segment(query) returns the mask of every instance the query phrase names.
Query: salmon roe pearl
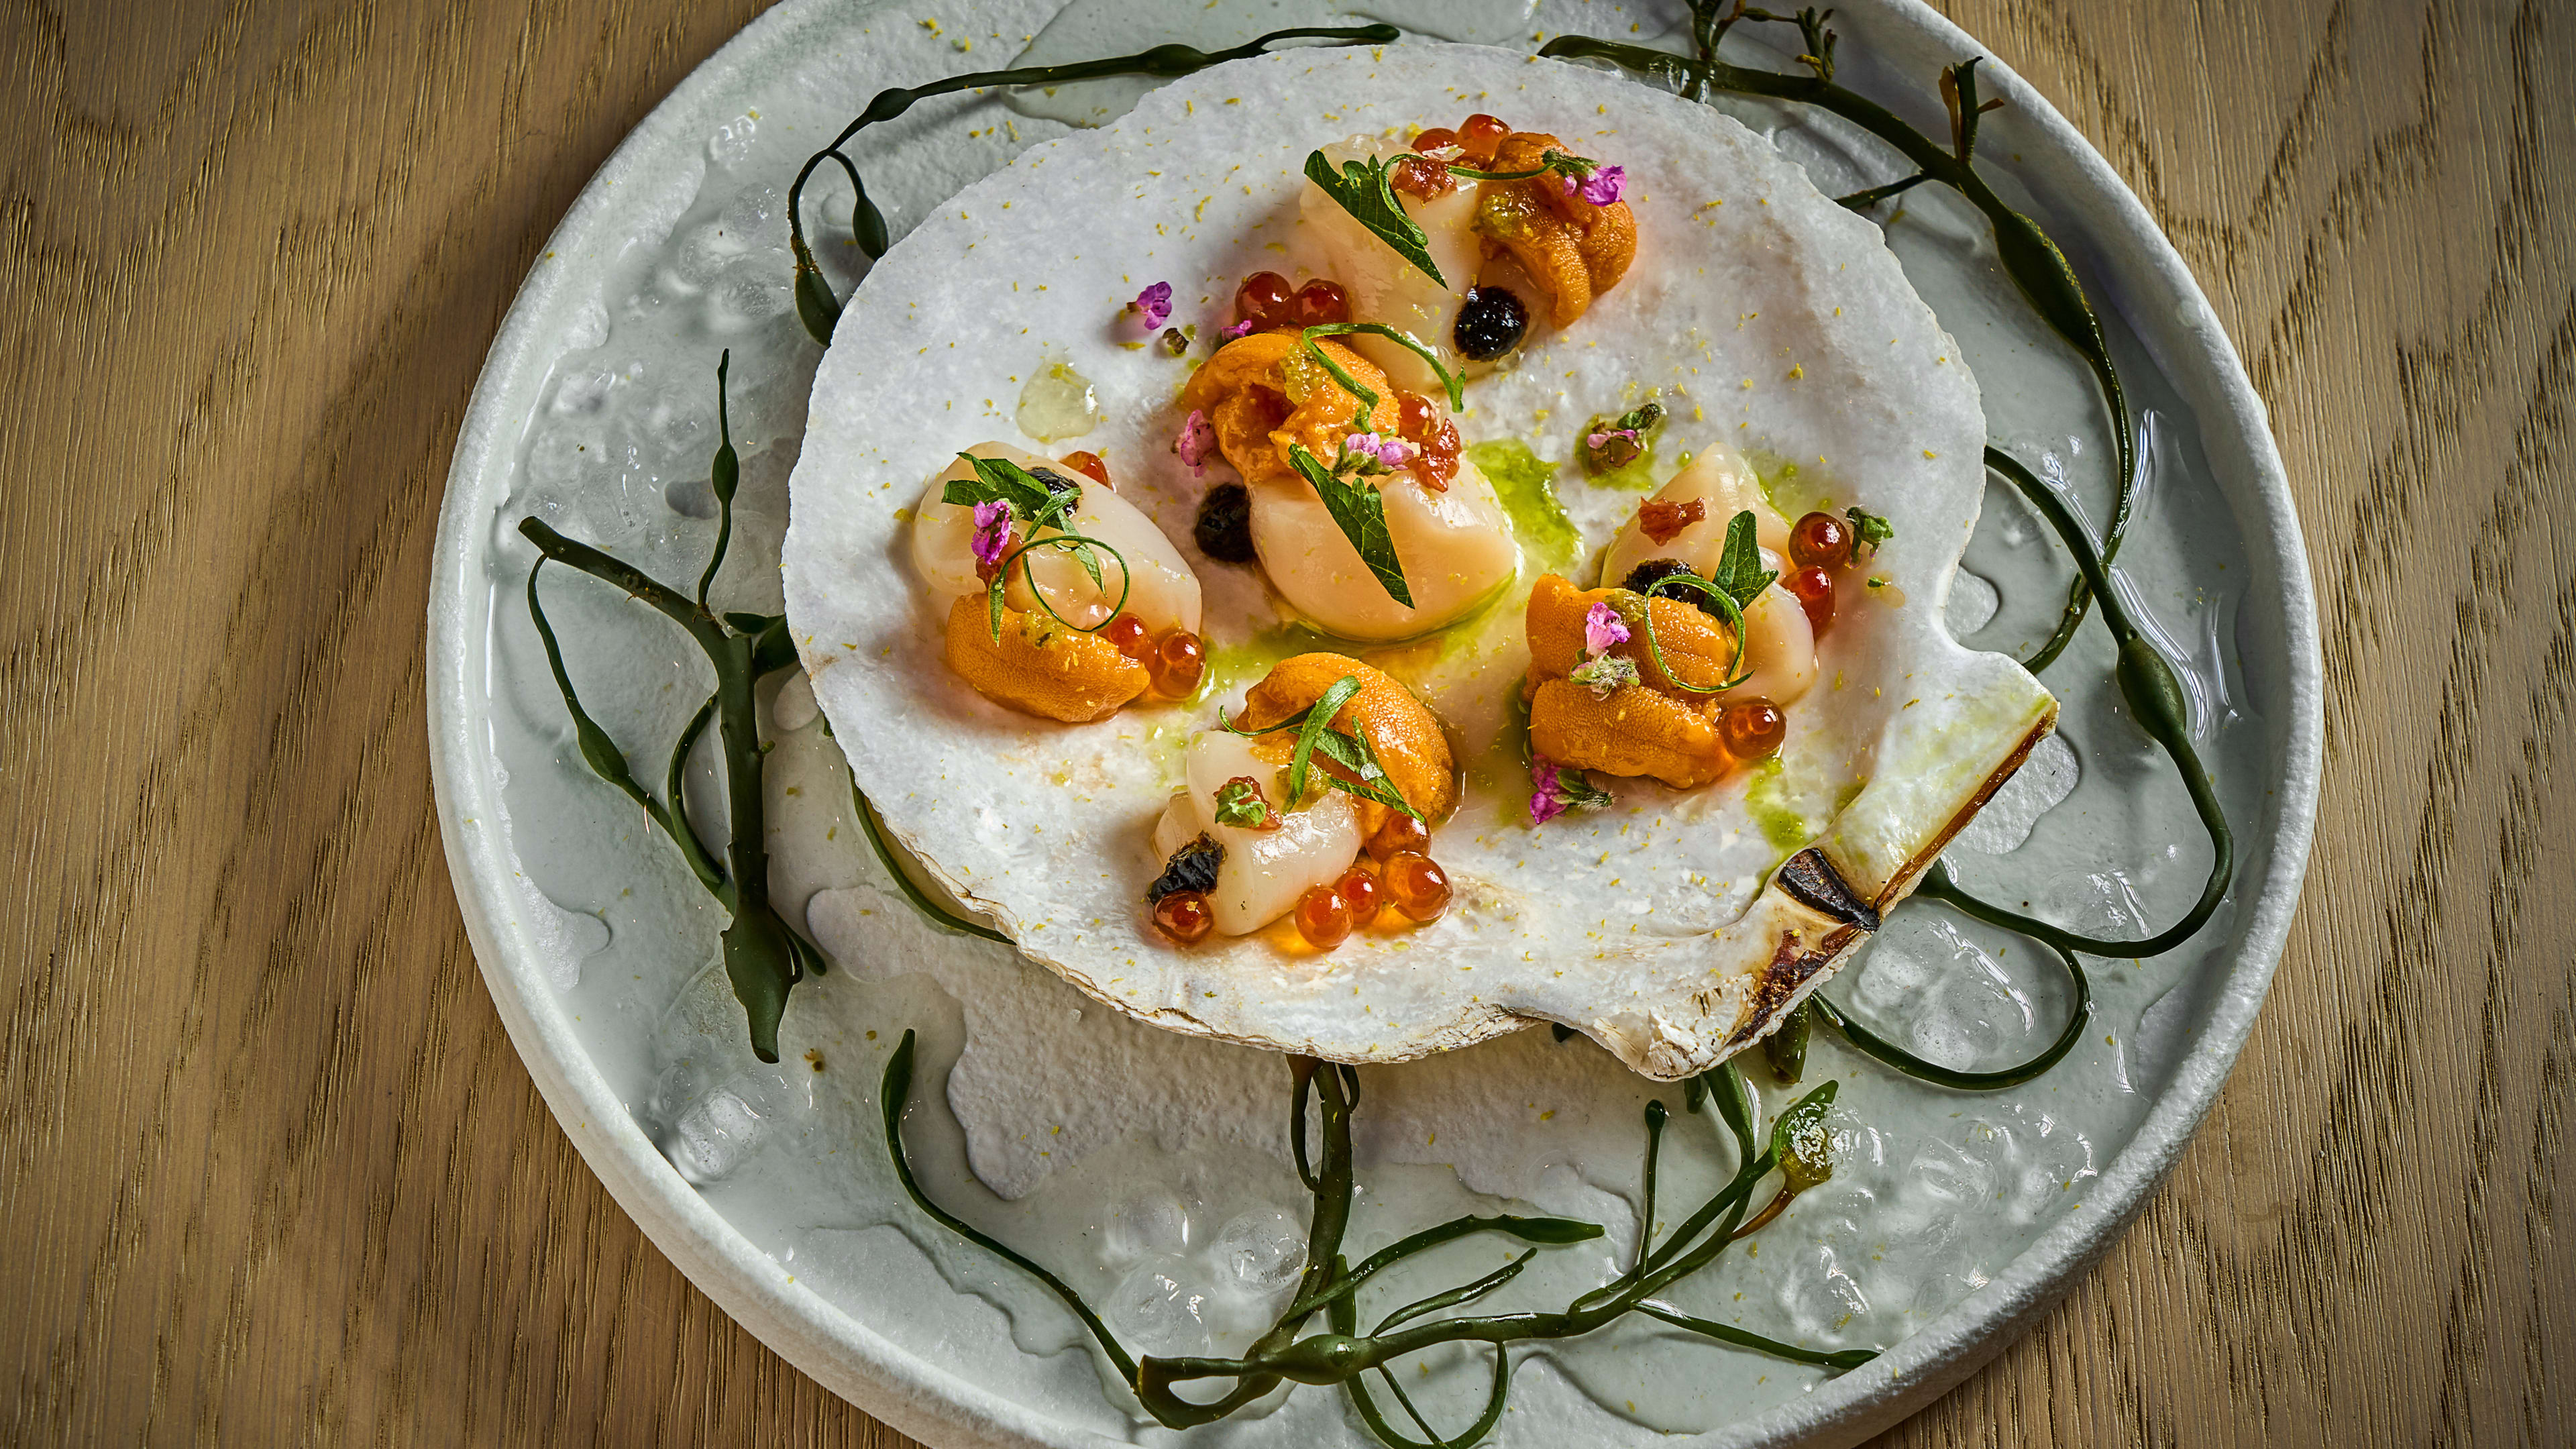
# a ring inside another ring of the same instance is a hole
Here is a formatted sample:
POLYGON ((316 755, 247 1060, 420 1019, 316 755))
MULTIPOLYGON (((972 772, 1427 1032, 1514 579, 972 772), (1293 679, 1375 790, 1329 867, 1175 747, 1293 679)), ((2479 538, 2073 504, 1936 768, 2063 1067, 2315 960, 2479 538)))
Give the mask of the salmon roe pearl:
POLYGON ((1445 912, 1452 900, 1452 889, 1442 868, 1427 855, 1405 850, 1386 860, 1384 883, 1392 902, 1401 913, 1415 922, 1426 923, 1436 920, 1445 912))
POLYGON ((1131 661, 1144 662, 1152 651, 1148 630, 1141 620, 1130 614, 1119 614, 1102 631, 1103 636, 1131 661))
POLYGON ((1149 665, 1156 686, 1161 693, 1176 698, 1187 696, 1196 690, 1204 670, 1204 649, 1199 637, 1185 630, 1176 630, 1162 638, 1156 646, 1149 665))
POLYGON ((1491 114, 1477 113, 1468 117, 1458 133, 1457 141, 1465 153, 1464 160, 1480 167, 1493 158, 1502 140, 1510 134, 1510 127, 1491 114))
POLYGON ((1198 891, 1182 890, 1168 893, 1153 905, 1152 915, 1155 926, 1166 937, 1181 945, 1193 944, 1207 936, 1213 927, 1213 915, 1205 896, 1198 891))
POLYGON ((1730 704, 1720 716, 1720 731, 1728 752, 1739 760, 1750 760, 1770 755, 1778 750, 1785 736, 1786 720, 1784 712, 1768 700, 1757 698, 1730 704))
POLYGON ((1366 866, 1356 863, 1337 880, 1334 887, 1348 904, 1354 928, 1367 926, 1376 918, 1384 902, 1384 889, 1376 875, 1366 866))
POLYGON ((1319 951, 1330 951, 1338 947, 1350 935, 1353 928, 1353 912, 1349 902, 1336 887, 1327 885, 1311 886, 1299 899, 1293 914, 1296 927, 1302 937, 1319 951))
POLYGON ((1434 127, 1425 129, 1414 138, 1411 148, 1418 153, 1427 154, 1458 145, 1458 136, 1448 128, 1434 127))
POLYGON ((1839 567, 1850 559, 1854 547, 1851 529, 1844 521, 1822 512, 1808 512, 1793 525, 1789 541, 1789 552, 1793 561, 1803 567, 1829 569, 1839 567))
POLYGON ((1814 633, 1822 634, 1831 623, 1835 612, 1835 585, 1831 576, 1824 568, 1811 566, 1794 571, 1785 582, 1785 586, 1800 602, 1814 633))
POLYGON ((1096 453, 1084 450, 1067 454, 1060 460, 1063 464, 1105 486, 1113 487, 1105 461, 1096 453))
POLYGON ((1296 294, 1294 312, 1297 325, 1307 327, 1350 321, 1350 310, 1346 292, 1339 284, 1321 278, 1308 281, 1296 294))
POLYGON ((1430 839, 1428 827, 1421 821, 1403 813, 1390 811, 1385 820, 1366 842, 1366 851, 1371 858, 1383 863, 1399 853, 1408 851, 1418 853, 1427 851, 1430 839))
POLYGON ((1398 391, 1399 417, 1399 437, 1419 442, 1429 438, 1435 429, 1439 416, 1437 409, 1427 397, 1410 392, 1398 391))
POLYGON ((1293 325, 1295 309, 1295 293, 1285 278, 1276 272, 1262 271, 1248 275, 1239 287, 1235 297, 1235 311, 1239 320, 1251 320, 1258 328, 1293 325))

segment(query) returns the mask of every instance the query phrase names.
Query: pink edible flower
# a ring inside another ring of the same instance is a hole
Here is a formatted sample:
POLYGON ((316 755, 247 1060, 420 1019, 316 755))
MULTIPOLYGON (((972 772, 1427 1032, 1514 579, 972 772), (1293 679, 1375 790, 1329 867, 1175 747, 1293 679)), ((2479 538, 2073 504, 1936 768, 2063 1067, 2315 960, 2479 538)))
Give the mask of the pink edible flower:
POLYGON ((1126 312, 1136 317, 1141 330, 1150 333, 1162 327, 1171 312, 1172 286, 1167 282, 1156 282, 1146 287, 1127 305, 1126 312))
POLYGON ((1568 196, 1579 195, 1586 202, 1595 206, 1608 206, 1619 201, 1624 185, 1624 169, 1616 164, 1596 168, 1579 180, 1571 176, 1561 177, 1565 192, 1568 196))
POLYGON ((1248 317, 1221 330, 1220 335, 1224 341, 1236 340, 1248 335, 1254 330, 1256 324, 1254 320, 1248 317))
POLYGON ((1606 602, 1595 602, 1588 611, 1585 620, 1586 654, 1597 656, 1616 644, 1628 642, 1631 631, 1606 602))
POLYGON ((989 501, 973 505, 974 532, 972 540, 973 553, 979 564, 987 568, 997 566, 1010 541, 1012 510, 1006 502, 989 501))
POLYGON ((1535 789, 1530 798, 1530 808, 1534 823, 1544 824, 1565 813, 1570 806, 1561 785, 1556 767, 1545 756, 1534 756, 1531 763, 1531 776, 1535 789))
POLYGON ((1215 429, 1202 410, 1193 410, 1188 416, 1180 433, 1175 439, 1173 450, 1192 470, 1193 476, 1203 476, 1205 462, 1216 451, 1217 435, 1215 429))

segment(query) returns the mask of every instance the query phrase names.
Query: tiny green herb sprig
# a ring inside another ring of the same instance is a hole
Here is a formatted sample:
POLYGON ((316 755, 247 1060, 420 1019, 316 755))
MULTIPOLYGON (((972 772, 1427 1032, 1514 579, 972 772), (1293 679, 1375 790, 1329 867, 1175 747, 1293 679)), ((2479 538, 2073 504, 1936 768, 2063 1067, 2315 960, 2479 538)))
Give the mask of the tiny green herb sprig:
MULTIPOLYGON (((1379 470, 1380 465, 1348 448, 1330 467, 1302 444, 1291 444, 1288 462, 1316 491, 1327 512, 1388 595, 1401 606, 1414 607, 1409 585, 1386 523, 1383 501, 1376 487, 1351 481, 1348 474, 1379 470)), ((1302 350, 1357 400, 1351 428, 1367 431, 1382 396, 1362 383, 1318 344, 1326 336, 1368 334, 1390 339, 1422 358, 1440 380, 1454 410, 1463 407, 1463 378, 1443 365, 1434 351, 1406 332, 1377 323, 1336 323, 1303 328, 1298 341, 1302 350)))
POLYGON ((1364 733, 1336 729, 1331 722, 1364 685, 1357 675, 1346 675, 1336 681, 1311 705, 1269 726, 1247 730, 1220 716, 1221 728, 1248 739, 1291 729, 1298 731, 1283 791, 1288 807, 1306 799, 1313 754, 1320 752, 1355 777, 1346 779, 1329 771, 1318 772, 1323 785, 1375 802, 1419 820, 1425 817, 1396 790, 1364 733))
MULTIPOLYGON (((1344 160, 1338 170, 1320 149, 1309 154, 1303 168, 1305 176, 1349 216, 1436 284, 1450 286, 1430 254, 1428 235, 1403 207, 1393 185, 1393 172, 1405 155, 1363 157, 1344 160)), ((1553 173, 1579 180, 1591 176, 1602 163, 1551 148, 1544 150, 1540 167, 1513 172, 1489 171, 1454 163, 1441 163, 1450 176, 1472 180, 1502 182, 1531 179, 1553 173)))
POLYGON ((1715 577, 1705 579, 1689 573, 1674 573, 1654 581, 1642 592, 1647 601, 1641 624, 1648 651, 1658 671, 1678 688, 1697 694, 1718 694, 1741 685, 1752 676, 1747 665, 1747 622, 1744 612, 1778 576, 1763 564, 1753 512, 1744 509, 1731 518, 1715 577), (1665 665, 1650 603, 1657 597, 1678 597, 1677 591, 1696 593, 1714 606, 1732 633, 1731 660, 1720 683, 1706 686, 1694 685, 1676 675, 1665 665))
POLYGON ((1056 622, 1075 632, 1092 633, 1104 628, 1122 612, 1132 593, 1133 578, 1122 552, 1102 539, 1063 530, 1065 519, 1080 508, 1081 486, 1051 469, 1026 470, 1009 461, 961 452, 956 456, 971 465, 976 478, 950 481, 943 490, 942 502, 971 508, 1000 504, 1026 528, 1026 542, 995 554, 987 590, 988 629, 995 642, 1000 639, 1006 608, 1006 590, 1013 568, 1034 552, 1051 549, 1070 553, 1098 591, 1107 587, 1098 554, 1105 551, 1118 565, 1120 584, 1117 600, 1093 623, 1080 626, 1065 618, 1032 573, 1029 579, 1029 592, 1056 622), (1041 531, 1050 527, 1060 531, 1041 537, 1041 531))
POLYGON ((793 292, 800 321, 816 343, 829 346, 843 308, 816 260, 803 227, 802 194, 812 175, 827 162, 838 165, 853 186, 852 234, 856 245, 871 259, 882 256, 891 242, 883 215, 870 198, 856 163, 845 148, 864 129, 902 116, 923 99, 990 87, 1030 85, 1051 86, 1119 75, 1148 75, 1172 79, 1227 61, 1256 57, 1288 41, 1317 40, 1329 46, 1384 45, 1402 38, 1393 25, 1375 24, 1353 27, 1300 27, 1268 32, 1240 46, 1211 52, 1169 43, 1130 55, 1064 65, 1010 68, 951 76, 919 87, 894 87, 879 91, 864 110, 803 164, 790 187, 787 206, 794 271, 793 292))
POLYGON ((541 554, 525 585, 528 609, 574 727, 578 747, 588 768, 632 799, 673 841, 696 879, 731 915, 720 941, 728 980, 746 1013, 752 1047, 762 1062, 777 1062, 777 1033, 790 990, 806 976, 827 971, 824 955, 784 922, 770 902, 762 787, 763 755, 754 690, 759 680, 798 663, 783 616, 711 611, 706 598, 727 551, 740 466, 730 439, 726 397, 729 351, 717 366, 720 437, 711 478, 720 518, 718 535, 693 599, 598 549, 565 537, 532 516, 518 526, 541 554), (685 726, 667 761, 662 802, 636 781, 624 753, 584 709, 567 671, 558 639, 543 609, 539 580, 546 562, 560 563, 620 588, 678 623, 709 660, 718 685, 685 726), (718 727, 730 835, 721 864, 702 842, 688 815, 682 779, 690 752, 712 721, 718 727))

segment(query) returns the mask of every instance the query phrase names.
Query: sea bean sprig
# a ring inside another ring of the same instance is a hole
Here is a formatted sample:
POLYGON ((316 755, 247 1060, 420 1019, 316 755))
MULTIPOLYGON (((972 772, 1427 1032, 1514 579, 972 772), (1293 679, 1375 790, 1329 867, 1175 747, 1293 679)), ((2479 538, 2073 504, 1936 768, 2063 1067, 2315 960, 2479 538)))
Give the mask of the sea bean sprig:
POLYGON ((777 1062, 777 1033, 790 990, 808 974, 828 970, 823 953, 786 924, 770 902, 761 772, 764 754, 754 693, 758 681, 798 663, 783 615, 712 611, 706 600, 731 540, 731 511, 739 480, 739 461, 730 440, 726 396, 729 350, 717 366, 720 441, 710 473, 720 517, 718 534, 694 598, 587 544, 566 538, 534 517, 521 519, 519 530, 541 553, 525 585, 528 609, 575 730, 577 746, 590 769, 632 799, 674 842, 695 878, 731 915, 720 941, 728 980, 746 1013, 753 1052, 765 1063, 777 1062), (637 782, 622 750, 583 708, 563 661, 560 643, 544 611, 538 583, 546 562, 560 563, 620 588, 678 623, 705 655, 717 678, 716 688, 684 727, 668 759, 662 801, 637 782), (722 863, 707 849, 690 820, 682 784, 689 754, 711 721, 717 725, 730 833, 722 863))
POLYGON ((1285 41, 1320 40, 1330 47, 1394 43, 1402 33, 1390 24, 1348 27, 1300 27, 1268 32, 1240 46, 1211 52, 1171 43, 1126 56, 1052 66, 1016 67, 957 75, 921 86, 885 88, 825 147, 807 158, 790 187, 788 203, 795 300, 800 321, 814 341, 828 347, 843 307, 818 265, 805 234, 801 204, 803 190, 815 171, 828 161, 838 165, 854 187, 852 230, 855 244, 872 260, 883 255, 891 243, 883 215, 868 195, 856 163, 844 149, 861 130, 901 116, 921 100, 968 90, 1017 85, 1051 86, 1119 75, 1148 75, 1172 79, 1222 62, 1259 56, 1285 41))
POLYGON ((1599 1239, 1602 1227, 1575 1219, 1470 1215, 1412 1234, 1353 1267, 1342 1250, 1356 1192, 1350 1123, 1359 1101, 1359 1077, 1352 1067, 1292 1055, 1290 1137, 1295 1170, 1311 1197, 1305 1269, 1287 1308, 1241 1357, 1134 1355, 1080 1293, 1053 1272, 970 1225, 929 1197, 913 1169, 901 1128, 913 1086, 916 1035, 908 1029, 889 1057, 879 1092, 886 1148, 900 1186, 923 1213, 1031 1274, 1070 1309, 1158 1424, 1175 1430, 1216 1422, 1287 1382, 1341 1387, 1372 1434, 1392 1449, 1465 1449, 1491 1432, 1508 1401, 1513 1345, 1582 1337, 1634 1312, 1716 1341, 1839 1372, 1867 1364, 1876 1350, 1816 1351, 1680 1312, 1659 1296, 1777 1218, 1798 1195, 1830 1179, 1833 1167, 1824 1119, 1838 1088, 1832 1081, 1804 1095, 1779 1117, 1758 1152, 1752 1089, 1729 1063, 1692 1079, 1689 1112, 1712 1100, 1736 1150, 1733 1176, 1658 1244, 1655 1203, 1668 1110, 1660 1099, 1646 1106, 1645 1204, 1628 1268, 1558 1311, 1457 1314, 1514 1281, 1543 1248, 1599 1239), (1387 1269, 1442 1244, 1487 1233, 1533 1245, 1499 1269, 1385 1311, 1368 1334, 1358 1332, 1360 1289, 1387 1269), (1390 1369, 1400 1359, 1447 1344, 1483 1344, 1494 1356, 1487 1401, 1477 1420, 1453 1436, 1435 1431, 1390 1369), (1390 1423, 1363 1377, 1372 1373, 1425 1439, 1411 1440, 1390 1423), (1181 1396, 1178 1385, 1229 1380, 1227 1392, 1208 1401, 1181 1396), (1778 1185, 1759 1211, 1751 1210, 1758 1188, 1776 1176, 1778 1185), (1310 1138, 1310 1101, 1323 1136, 1318 1155, 1310 1138), (1322 1331, 1305 1331, 1318 1311, 1326 1317, 1322 1331))

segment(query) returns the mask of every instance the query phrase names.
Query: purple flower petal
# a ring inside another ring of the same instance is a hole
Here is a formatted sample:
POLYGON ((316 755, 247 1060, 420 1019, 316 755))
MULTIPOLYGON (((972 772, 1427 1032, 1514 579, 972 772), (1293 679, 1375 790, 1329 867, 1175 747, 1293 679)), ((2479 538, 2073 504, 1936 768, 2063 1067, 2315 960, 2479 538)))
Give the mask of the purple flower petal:
POLYGON ((1230 341, 1239 339, 1250 334, 1256 325, 1253 319, 1246 318, 1221 330, 1220 335, 1223 340, 1230 341))
POLYGON ((1217 433, 1202 410, 1193 410, 1188 416, 1172 448, 1191 469, 1194 476, 1203 476, 1205 463, 1216 451, 1217 433))
POLYGON ((1543 756, 1534 756, 1529 770, 1536 788, 1530 798, 1530 809, 1535 823, 1543 824, 1563 814, 1569 807, 1559 780, 1556 767, 1543 756))
POLYGON ((1128 307, 1139 316, 1143 330, 1150 331, 1160 328, 1171 313, 1172 286, 1167 282, 1156 282, 1143 289, 1128 307))
POLYGON ((1586 653, 1597 656, 1616 644, 1627 642, 1630 637, 1629 629, 1607 602, 1596 602, 1589 608, 1585 621, 1586 653))
POLYGON ((975 529, 972 541, 973 554, 981 565, 990 567, 998 564, 1009 544, 1012 513, 1009 504, 999 501, 990 501, 973 505, 973 516, 975 529))
POLYGON ((1624 185, 1624 169, 1616 164, 1597 168, 1580 183, 1579 192, 1583 200, 1595 206, 1608 206, 1619 201, 1624 185))

